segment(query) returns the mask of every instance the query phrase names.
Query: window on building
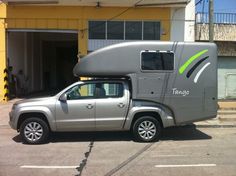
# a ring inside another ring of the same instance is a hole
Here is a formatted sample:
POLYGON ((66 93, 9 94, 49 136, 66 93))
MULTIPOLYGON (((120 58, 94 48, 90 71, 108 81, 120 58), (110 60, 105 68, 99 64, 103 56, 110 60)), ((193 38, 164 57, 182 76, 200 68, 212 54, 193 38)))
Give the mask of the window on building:
POLYGON ((143 28, 143 40, 160 40, 160 22, 144 22, 143 25, 144 25, 143 28))
POLYGON ((106 39, 106 21, 89 21, 89 39, 106 39))
POLYGON ((107 24, 107 39, 118 39, 123 40, 124 38, 124 21, 108 21, 107 24))
POLYGON ((125 21, 127 22, 121 21, 89 21, 89 39, 102 39, 107 40, 105 39, 116 40, 125 40, 123 39, 130 40, 160 40, 161 31, 160 26, 160 22, 156 22, 144 21, 145 22, 139 21, 125 21))
POLYGON ((134 21, 130 22, 132 21, 128 22, 126 22, 125 25, 125 39, 130 40, 142 40, 142 22, 134 21))
POLYGON ((165 70, 169 71, 174 69, 174 53, 170 52, 142 52, 141 57, 141 66, 142 70, 165 70))

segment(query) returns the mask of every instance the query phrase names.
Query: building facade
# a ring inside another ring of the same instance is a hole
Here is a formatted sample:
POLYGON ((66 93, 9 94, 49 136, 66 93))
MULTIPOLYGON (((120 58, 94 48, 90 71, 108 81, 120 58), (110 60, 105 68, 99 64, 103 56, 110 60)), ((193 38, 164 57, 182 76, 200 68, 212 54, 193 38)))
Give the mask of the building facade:
POLYGON ((195 2, 187 0, 147 0, 139 1, 131 0, 127 1, 103 0, 98 1, 86 0, 77 1, 71 0, 60 0, 56 1, 42 0, 30 0, 26 1, 16 0, 5 0, 0 3, 0 98, 1 101, 7 101, 11 94, 16 94, 18 88, 23 88, 26 94, 34 92, 61 89, 75 80, 72 74, 72 69, 79 57, 82 57, 92 51, 111 44, 127 41, 145 40, 178 41, 194 41, 194 36, 195 2), (22 77, 21 81, 13 79, 22 77))
MULTIPOLYGON (((236 13, 215 13, 214 18, 214 41, 218 47, 218 99, 225 100, 232 99, 236 99, 236 13)), ((208 14, 204 13, 198 13, 196 16, 196 41, 208 41, 208 14)))

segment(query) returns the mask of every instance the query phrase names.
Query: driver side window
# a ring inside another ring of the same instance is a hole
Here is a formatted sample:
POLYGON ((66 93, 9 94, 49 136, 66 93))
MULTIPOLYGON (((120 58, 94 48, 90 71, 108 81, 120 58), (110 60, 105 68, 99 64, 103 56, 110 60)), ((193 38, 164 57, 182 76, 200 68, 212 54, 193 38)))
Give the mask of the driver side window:
POLYGON ((94 92, 95 88, 95 84, 94 83, 90 83, 90 84, 77 85, 68 90, 66 94, 67 94, 67 99, 70 100, 87 99, 95 98, 94 92))

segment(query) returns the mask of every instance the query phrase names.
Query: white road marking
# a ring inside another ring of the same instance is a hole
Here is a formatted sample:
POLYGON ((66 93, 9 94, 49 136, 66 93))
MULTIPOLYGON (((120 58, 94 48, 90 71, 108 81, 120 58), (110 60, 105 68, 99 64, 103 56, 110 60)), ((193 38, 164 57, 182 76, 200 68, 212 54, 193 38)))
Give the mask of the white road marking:
POLYGON ((179 157, 188 156, 190 155, 157 155, 154 157, 179 157))
POLYGON ((20 168, 31 169, 74 169, 78 167, 79 166, 43 166, 29 165, 22 165, 24 166, 20 166, 20 168))
POLYGON ((215 164, 190 164, 186 165, 155 165, 155 167, 160 168, 175 167, 214 167, 217 165, 215 164))

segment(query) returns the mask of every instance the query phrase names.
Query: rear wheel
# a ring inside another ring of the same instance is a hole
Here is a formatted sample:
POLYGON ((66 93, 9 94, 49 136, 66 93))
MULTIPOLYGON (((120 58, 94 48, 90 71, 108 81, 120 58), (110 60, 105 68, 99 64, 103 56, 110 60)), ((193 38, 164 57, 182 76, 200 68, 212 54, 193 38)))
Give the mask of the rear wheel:
POLYGON ((28 119, 27 119, 21 124, 20 129, 20 134, 22 138, 23 142, 27 143, 28 144, 38 144, 46 142, 47 139, 49 134, 49 128, 47 124, 44 120, 37 118, 30 118, 28 119))
POLYGON ((161 132, 161 126, 159 121, 155 118, 151 116, 144 116, 136 120, 133 126, 133 133, 136 140, 144 142, 151 142, 159 140, 161 132))

